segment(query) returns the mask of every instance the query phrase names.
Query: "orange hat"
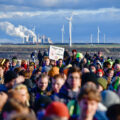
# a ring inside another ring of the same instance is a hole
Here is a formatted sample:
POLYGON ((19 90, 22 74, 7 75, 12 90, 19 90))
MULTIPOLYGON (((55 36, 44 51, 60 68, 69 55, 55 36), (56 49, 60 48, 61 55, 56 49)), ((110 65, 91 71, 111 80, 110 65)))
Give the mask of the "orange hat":
POLYGON ((52 67, 48 74, 50 77, 54 77, 55 75, 59 74, 59 68, 55 66, 53 67, 52 67))
POLYGON ((45 117, 46 116, 48 116, 55 115, 62 118, 64 118, 62 117, 66 118, 64 117, 69 118, 69 112, 67 107, 64 103, 58 102, 53 102, 49 105, 48 106, 46 109, 45 117))

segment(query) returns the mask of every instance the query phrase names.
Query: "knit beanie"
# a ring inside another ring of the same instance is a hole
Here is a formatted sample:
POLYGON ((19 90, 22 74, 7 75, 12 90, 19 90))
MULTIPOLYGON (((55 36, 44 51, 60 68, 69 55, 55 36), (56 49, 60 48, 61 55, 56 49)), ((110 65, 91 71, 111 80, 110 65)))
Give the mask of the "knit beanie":
POLYGON ((104 104, 107 108, 108 107, 114 104, 120 103, 120 101, 119 96, 114 92, 109 90, 105 90, 101 93, 102 99, 103 106, 104 104))
POLYGON ((103 76, 104 73, 102 69, 98 69, 96 72, 96 73, 101 72, 103 76))
POLYGON ((86 73, 82 75, 82 87, 85 83, 89 82, 93 82, 97 87, 99 85, 97 79, 96 75, 93 73, 86 73))
POLYGON ((105 78, 101 77, 97 79, 98 84, 102 86, 104 90, 107 88, 107 80, 105 78))
POLYGON ((111 106, 110 106, 107 111, 106 114, 109 120, 119 120, 116 118, 119 118, 120 114, 120 104, 115 104, 111 106))
POLYGON ((49 116, 53 115, 57 116, 61 118, 69 118, 69 112, 67 107, 64 103, 58 102, 53 102, 49 105, 48 106, 46 109, 46 111, 45 116, 49 116))
POLYGON ((59 68, 55 66, 56 67, 52 67, 48 74, 50 77, 54 77, 55 75, 59 74, 59 68))
POLYGON ((36 97, 34 105, 36 111, 40 109, 41 108, 47 108, 47 107, 52 101, 50 97, 43 95, 45 96, 42 95, 37 98, 38 97, 36 97))
POLYGON ((78 52, 76 56, 76 58, 81 58, 82 59, 83 58, 83 54, 78 52))

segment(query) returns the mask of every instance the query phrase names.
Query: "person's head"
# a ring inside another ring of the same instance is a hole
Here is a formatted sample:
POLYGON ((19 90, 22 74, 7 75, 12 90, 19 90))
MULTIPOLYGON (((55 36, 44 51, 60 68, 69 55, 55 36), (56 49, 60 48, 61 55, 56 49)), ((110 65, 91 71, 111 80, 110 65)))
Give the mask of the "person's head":
POLYGON ((104 90, 106 90, 107 86, 107 80, 105 78, 101 77, 100 77, 97 79, 98 85, 99 83, 98 87, 98 91, 101 92, 104 90))
POLYGON ((14 86, 17 76, 17 74, 13 71, 7 71, 4 76, 4 82, 7 88, 10 89, 14 86))
POLYGON ((102 69, 98 69, 96 73, 98 77, 102 77, 104 74, 104 73, 102 69))
POLYGON ((110 78, 112 78, 114 75, 114 70, 111 68, 109 68, 106 72, 106 76, 110 78))
POLYGON ((96 87, 92 87, 91 84, 89 87, 89 84, 87 84, 84 86, 83 87, 80 92, 78 96, 78 103, 80 107, 81 112, 80 117, 80 118, 84 120, 85 119, 90 119, 92 120, 94 116, 94 115, 96 112, 98 105, 98 104, 101 100, 100 92, 97 91, 96 87))
POLYGON ((81 86, 81 72, 79 68, 77 67, 73 67, 69 69, 68 74, 67 82, 70 88, 74 91, 78 91, 81 86))
POLYGON ((99 60, 96 64, 96 68, 97 70, 102 68, 102 66, 99 60))
POLYGON ((111 69, 111 65, 109 61, 107 61, 103 63, 103 69, 105 73, 110 67, 111 69))
POLYGON ((17 62, 17 59, 12 59, 12 66, 16 66, 17 62))
POLYGON ((56 74, 52 80, 52 88, 55 93, 59 93, 59 92, 65 81, 64 78, 64 76, 60 74, 57 75, 56 74))
POLYGON ((14 99, 8 99, 8 100, 5 104, 2 111, 3 117, 4 120, 8 120, 9 117, 14 114, 20 113, 24 114, 28 114, 29 112, 29 111, 28 107, 27 107, 21 103, 14 99))
POLYGON ((52 66, 56 66, 56 61, 54 60, 50 60, 50 65, 52 66))
POLYGON ((77 51, 78 50, 74 49, 72 50, 72 54, 75 58, 76 57, 77 51))
POLYGON ((114 69, 117 73, 118 72, 120 71, 120 64, 115 64, 114 69))
POLYGON ((107 111, 106 114, 109 120, 120 120, 120 104, 115 104, 111 106, 110 106, 107 111))
POLYGON ((29 106, 29 100, 30 98, 27 87, 25 85, 21 84, 20 84, 16 86, 15 87, 14 89, 20 93, 24 103, 25 104, 29 106))
POLYGON ((48 85, 49 79, 48 75, 44 74, 41 74, 37 82, 37 84, 38 88, 39 88, 43 91, 45 91, 47 89, 48 85))
POLYGON ((8 68, 10 65, 10 63, 9 59, 6 59, 4 65, 4 66, 8 68))
POLYGON ((8 99, 13 99, 19 101, 21 103, 25 104, 25 102, 23 98, 22 99, 22 94, 16 90, 14 89, 12 89, 8 91, 8 99))
POLYGON ((100 50, 98 53, 98 57, 101 57, 103 54, 100 50))
POLYGON ((84 57, 82 53, 78 52, 76 55, 76 60, 80 62, 83 58, 84 57))
POLYGON ((89 67, 90 72, 95 73, 96 73, 96 68, 94 64, 91 64, 89 67))
POLYGON ((66 105, 60 102, 52 102, 51 105, 50 103, 46 109, 46 111, 45 116, 48 117, 53 115, 57 116, 61 118, 63 118, 63 120, 68 120, 69 118, 69 113, 68 109, 66 105))
POLYGON ((82 75, 82 86, 86 84, 87 83, 93 84, 97 87, 98 87, 98 83, 96 74, 92 73, 86 73, 82 75))
POLYGON ((89 73, 90 72, 89 69, 84 67, 82 70, 82 74, 89 73))
POLYGON ((52 79, 55 75, 59 74, 59 68, 57 66, 53 66, 55 67, 52 67, 48 74, 52 79))
POLYGON ((87 62, 87 58, 84 57, 82 60, 82 61, 85 65, 87 62))
POLYGON ((50 64, 50 60, 47 56, 44 60, 45 66, 49 66, 50 64))
POLYGON ((119 103, 120 103, 120 99, 118 95, 114 92, 110 90, 105 90, 101 92, 102 100, 101 99, 102 104, 108 108, 109 107, 112 105, 119 103))
POLYGON ((52 101, 53 100, 49 97, 44 95, 41 95, 41 96, 35 99, 34 106, 33 105, 35 113, 39 114, 39 116, 41 112, 45 111, 45 110, 47 107, 52 101))
POLYGON ((61 67, 63 63, 63 60, 61 59, 59 59, 58 62, 59 67, 61 67))

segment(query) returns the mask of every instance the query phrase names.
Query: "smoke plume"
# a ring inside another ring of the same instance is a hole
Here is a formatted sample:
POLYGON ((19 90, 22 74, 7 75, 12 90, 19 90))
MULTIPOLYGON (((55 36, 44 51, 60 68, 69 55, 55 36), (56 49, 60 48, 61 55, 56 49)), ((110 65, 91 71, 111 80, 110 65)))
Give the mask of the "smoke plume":
POLYGON ((21 37, 22 38, 28 35, 35 36, 36 36, 34 32, 31 30, 30 30, 27 28, 21 25, 19 25, 16 27, 12 24, 9 22, 0 22, 0 29, 2 30, 7 34, 11 36, 21 37))

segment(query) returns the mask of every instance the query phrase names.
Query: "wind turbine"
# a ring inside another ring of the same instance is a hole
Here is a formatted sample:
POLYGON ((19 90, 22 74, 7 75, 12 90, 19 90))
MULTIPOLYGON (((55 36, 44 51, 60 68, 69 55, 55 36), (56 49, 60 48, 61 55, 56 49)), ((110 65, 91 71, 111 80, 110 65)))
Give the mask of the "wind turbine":
POLYGON ((97 37, 97 41, 99 45, 100 39, 99 38, 100 30, 98 25, 97 37))
POLYGON ((71 17, 68 18, 67 16, 66 18, 69 22, 69 45, 71 48, 72 44, 72 19, 73 15, 72 13, 71 17))
POLYGON ((64 43, 64 25, 63 25, 61 30, 62 34, 62 43, 64 43))

